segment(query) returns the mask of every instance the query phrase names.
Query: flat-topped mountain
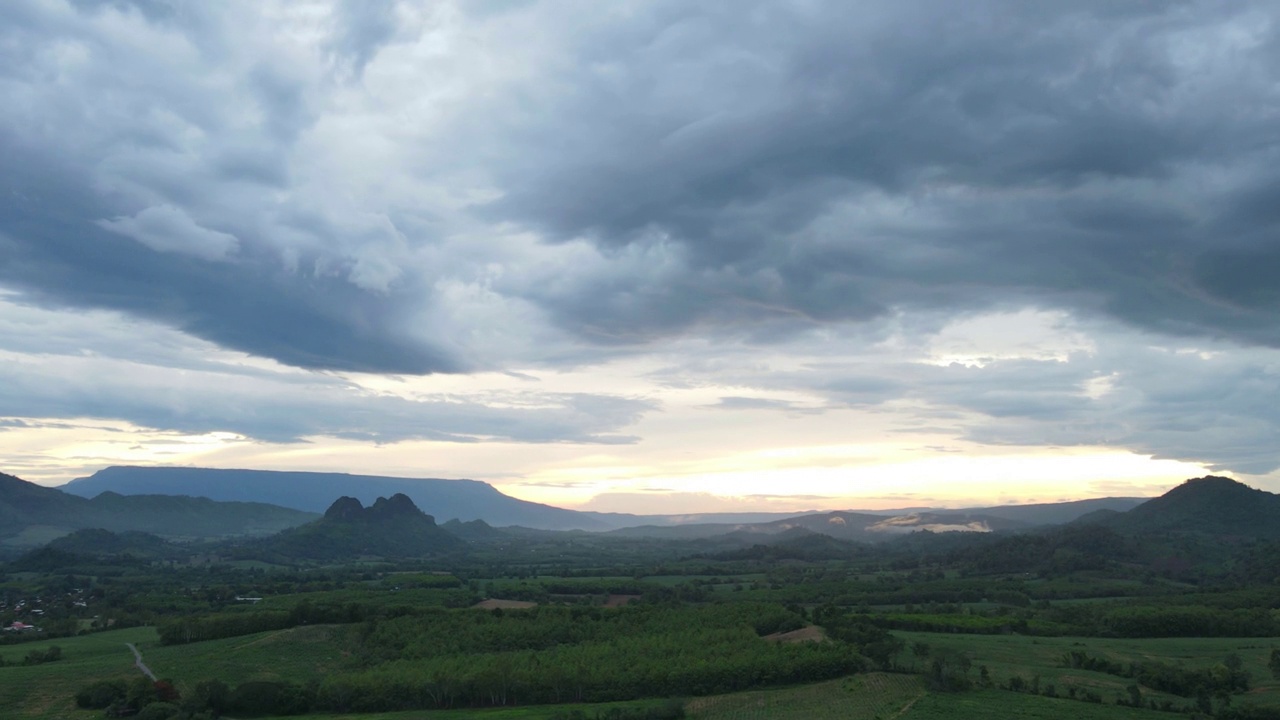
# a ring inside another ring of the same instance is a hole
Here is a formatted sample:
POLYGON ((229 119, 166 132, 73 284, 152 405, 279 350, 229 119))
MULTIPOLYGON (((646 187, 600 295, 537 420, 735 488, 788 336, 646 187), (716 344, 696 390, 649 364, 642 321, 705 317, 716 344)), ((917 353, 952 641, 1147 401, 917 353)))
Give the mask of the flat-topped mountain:
POLYGON ((39 545, 76 530, 99 528, 115 532, 138 531, 173 538, 217 538, 252 535, 266 535, 311 521, 316 515, 292 509, 259 503, 234 502, 222 503, 201 497, 147 495, 125 496, 114 493, 103 493, 90 499, 30 483, 11 475, 0 473, 0 542, 13 546, 39 545))
POLYGON ((388 498, 379 498, 367 508, 356 498, 345 496, 333 502, 319 520, 283 532, 249 545, 250 551, 260 556, 284 559, 337 560, 373 556, 387 558, 421 557, 459 550, 466 545, 465 541, 438 526, 432 516, 422 512, 409 497, 403 494, 396 494, 388 498))
POLYGON ((365 503, 373 502, 377 497, 404 495, 420 507, 428 507, 438 517, 465 521, 481 519, 494 526, 518 525, 532 528, 558 530, 576 529, 599 530, 618 527, 589 513, 583 513, 518 499, 505 495, 487 483, 472 480, 414 479, 332 473, 296 472, 170 467, 109 467, 89 477, 71 481, 63 487, 67 492, 88 497, 108 491, 126 495, 153 494, 194 495, 225 501, 248 501, 268 503, 315 513, 325 512, 335 497, 347 496, 365 503))

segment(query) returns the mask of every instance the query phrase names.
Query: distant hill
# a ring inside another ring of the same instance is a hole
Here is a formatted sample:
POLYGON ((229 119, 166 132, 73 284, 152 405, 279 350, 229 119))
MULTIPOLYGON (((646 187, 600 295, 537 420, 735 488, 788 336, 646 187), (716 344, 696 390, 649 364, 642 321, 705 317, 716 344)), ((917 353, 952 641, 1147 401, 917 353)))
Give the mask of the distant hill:
POLYGON ((424 514, 407 495, 397 494, 387 498, 379 498, 367 509, 354 497, 341 497, 330 506, 321 519, 255 542, 247 547, 258 556, 280 559, 341 560, 372 556, 387 558, 422 557, 460 550, 467 542, 439 527, 432 516, 424 514))
POLYGON ((989 573, 1036 572, 1063 572, 1102 570, 1120 563, 1143 562, 1147 559, 1140 543, 1110 528, 1097 525, 1068 524, 1039 531, 1011 536, 994 536, 984 542, 959 549, 949 555, 949 562, 963 564, 979 572, 989 573))
POLYGON ((141 559, 167 558, 187 555, 180 546, 176 546, 153 534, 135 531, 128 531, 117 533, 101 529, 82 529, 57 539, 46 545, 50 549, 87 557, 111 557, 130 556, 141 559))
POLYGON ((645 537, 692 540, 731 535, 739 539, 774 536, 797 529, 845 540, 879 542, 907 533, 927 530, 933 532, 975 532, 984 533, 1002 530, 1026 529, 1029 525, 1013 520, 959 511, 920 512, 897 516, 838 511, 834 512, 806 514, 769 522, 728 524, 710 523, 668 526, 650 525, 620 529, 609 534, 624 537, 645 537))
POLYGON ((122 496, 110 492, 90 499, 33 484, 11 475, 0 473, 0 542, 12 546, 29 546, 40 545, 77 530, 98 528, 115 532, 138 531, 174 538, 217 538, 271 534, 312 520, 316 515, 292 509, 258 503, 219 503, 205 498, 177 496, 122 496))
POLYGON ((444 523, 441 527, 451 534, 458 537, 471 542, 487 542, 496 540, 507 539, 511 537, 510 531, 497 529, 481 520, 475 520, 463 522, 455 518, 444 523))
POLYGON ((1128 497, 1108 497, 1065 502, 999 506, 965 509, 963 512, 1015 521, 1029 525, 1056 525, 1071 522, 1085 515, 1101 511, 1126 512, 1150 500, 1152 498, 1128 497))
POLYGON ((1207 476, 1188 480, 1159 497, 1150 500, 1126 512, 1094 516, 1096 522, 1127 534, 1162 532, 1280 540, 1280 495, 1252 488, 1232 479, 1216 476, 1207 476))
MULTIPOLYGON (((813 562, 848 559, 866 551, 867 546, 800 528, 796 528, 764 539, 754 536, 757 542, 749 547, 725 551, 708 555, 711 559, 732 561, 741 560, 776 561, 781 560, 795 560, 813 562)), ((726 537, 744 538, 732 534, 726 537)))
POLYGON ((369 504, 377 498, 403 494, 441 519, 480 520, 495 526, 517 525, 539 529, 562 530, 570 529, 603 530, 619 525, 590 513, 583 513, 521 500, 505 495, 486 483, 471 480, 413 479, 329 473, 166 467, 109 467, 89 477, 77 479, 63 486, 67 492, 87 497, 109 491, 123 495, 159 494, 200 496, 222 501, 248 501, 273 504, 310 512, 324 512, 335 497, 348 496, 369 504))

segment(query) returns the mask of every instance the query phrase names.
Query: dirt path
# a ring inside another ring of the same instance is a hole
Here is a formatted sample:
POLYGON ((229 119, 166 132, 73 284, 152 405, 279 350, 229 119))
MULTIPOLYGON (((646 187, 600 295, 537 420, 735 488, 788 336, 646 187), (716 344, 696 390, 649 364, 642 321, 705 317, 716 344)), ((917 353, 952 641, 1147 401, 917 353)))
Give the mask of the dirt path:
POLYGON ((128 648, 132 651, 135 657, 135 664, 138 669, 154 682, 158 680, 153 673, 144 663, 141 654, 133 643, 125 643, 128 648))
POLYGON ((922 692, 921 694, 911 700, 900 710, 895 714, 891 716, 890 720, 896 720, 907 714, 917 701, 923 698, 928 692, 922 692))

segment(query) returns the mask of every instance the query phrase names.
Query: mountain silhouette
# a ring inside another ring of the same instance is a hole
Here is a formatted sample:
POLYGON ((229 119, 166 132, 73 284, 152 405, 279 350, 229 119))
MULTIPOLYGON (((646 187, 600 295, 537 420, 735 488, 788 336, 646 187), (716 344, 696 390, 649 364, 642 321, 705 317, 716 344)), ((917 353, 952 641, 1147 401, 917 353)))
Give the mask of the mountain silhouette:
POLYGON ((151 495, 128 496, 107 492, 90 499, 31 483, 11 475, 0 473, 0 540, 13 547, 40 545, 80 529, 101 529, 117 532, 139 531, 171 538, 217 538, 271 534, 312 520, 315 515, 297 510, 260 503, 218 502, 201 497, 151 495))
POLYGON ((373 556, 387 558, 423 557, 459 550, 467 543, 438 526, 432 516, 422 512, 410 498, 403 494, 395 494, 388 498, 380 497, 367 508, 356 498, 344 496, 333 502, 319 520, 283 532, 249 545, 250 550, 261 556, 283 559, 334 560, 373 556))

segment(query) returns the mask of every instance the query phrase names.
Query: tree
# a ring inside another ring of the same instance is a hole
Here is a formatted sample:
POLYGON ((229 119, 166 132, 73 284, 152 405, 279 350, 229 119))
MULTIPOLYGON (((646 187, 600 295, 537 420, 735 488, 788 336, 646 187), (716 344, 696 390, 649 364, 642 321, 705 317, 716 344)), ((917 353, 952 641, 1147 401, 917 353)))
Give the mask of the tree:
POLYGON ((1274 679, 1280 679, 1280 649, 1272 649, 1271 651, 1268 665, 1274 679))

